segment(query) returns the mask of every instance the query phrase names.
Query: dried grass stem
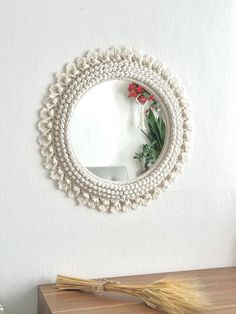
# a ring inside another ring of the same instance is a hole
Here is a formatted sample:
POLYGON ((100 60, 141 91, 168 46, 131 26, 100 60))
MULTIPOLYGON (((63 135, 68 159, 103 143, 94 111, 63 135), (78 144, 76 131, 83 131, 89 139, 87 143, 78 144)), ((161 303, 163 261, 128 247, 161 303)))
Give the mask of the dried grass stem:
POLYGON ((56 283, 56 289, 61 290, 76 290, 93 293, 101 294, 105 291, 128 294, 139 298, 148 306, 156 310, 162 310, 169 314, 187 314, 206 309, 209 304, 201 291, 198 283, 192 279, 172 277, 167 277, 154 282, 150 284, 127 285, 105 279, 99 280, 85 280, 66 276, 58 275, 56 283))

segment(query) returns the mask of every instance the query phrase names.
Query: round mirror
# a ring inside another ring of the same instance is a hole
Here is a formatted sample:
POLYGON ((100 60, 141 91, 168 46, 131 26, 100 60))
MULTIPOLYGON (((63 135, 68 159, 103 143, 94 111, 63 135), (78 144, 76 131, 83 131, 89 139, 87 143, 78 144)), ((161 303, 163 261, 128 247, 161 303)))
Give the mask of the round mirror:
POLYGON ((50 173, 50 177, 57 182, 59 189, 64 191, 78 202, 103 211, 118 211, 145 205, 153 198, 157 198, 161 191, 166 188, 181 170, 188 147, 190 128, 186 101, 175 80, 161 63, 149 56, 125 49, 113 49, 101 50, 89 53, 84 57, 75 59, 73 63, 66 66, 66 71, 57 75, 55 83, 51 85, 48 96, 45 100, 40 115, 39 128, 40 132, 39 141, 45 165, 50 173))
POLYGON ((160 155, 165 142, 165 129, 164 116, 160 101, 151 92, 146 90, 143 86, 128 80, 110 80, 97 85, 87 92, 75 105, 71 113, 70 122, 68 128, 68 136, 74 157, 80 162, 90 171, 94 174, 104 179, 115 181, 128 181, 139 176, 152 167, 160 155))

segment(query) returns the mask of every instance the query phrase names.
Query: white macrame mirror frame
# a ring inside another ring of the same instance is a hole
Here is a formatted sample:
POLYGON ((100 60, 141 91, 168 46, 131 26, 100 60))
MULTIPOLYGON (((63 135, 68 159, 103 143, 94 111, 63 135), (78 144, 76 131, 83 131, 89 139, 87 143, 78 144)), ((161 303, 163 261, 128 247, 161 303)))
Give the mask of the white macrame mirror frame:
POLYGON ((80 204, 84 204, 92 208, 96 208, 102 211, 124 211, 130 208, 134 209, 142 205, 146 205, 150 200, 158 197, 161 191, 168 187, 169 183, 173 181, 182 168, 189 147, 190 133, 190 127, 188 109, 188 104, 175 78, 170 74, 169 70, 156 60, 151 57, 132 50, 111 48, 107 50, 98 50, 90 52, 84 57, 75 59, 74 63, 66 65, 66 71, 56 75, 56 82, 50 86, 49 93, 44 102, 40 114, 40 120, 38 126, 40 132, 39 141, 41 151, 46 169, 50 172, 50 177, 57 182, 59 189, 65 191, 69 197, 73 198, 80 204), (79 161, 74 158, 68 137, 68 126, 74 105, 89 89, 98 84, 111 79, 124 79, 138 83, 150 90, 161 100, 166 120, 166 135, 165 144, 161 154, 154 166, 140 176, 130 181, 120 181, 114 182, 97 177, 87 170, 79 161))

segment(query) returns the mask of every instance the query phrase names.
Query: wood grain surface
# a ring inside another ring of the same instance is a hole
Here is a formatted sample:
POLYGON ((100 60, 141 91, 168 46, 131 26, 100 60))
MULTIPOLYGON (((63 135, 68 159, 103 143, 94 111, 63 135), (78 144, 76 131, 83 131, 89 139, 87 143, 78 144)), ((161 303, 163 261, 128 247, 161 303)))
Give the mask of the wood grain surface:
MULTIPOLYGON (((127 295, 110 293, 105 292, 100 296, 90 294, 76 291, 59 291, 55 290, 55 285, 51 284, 46 284, 38 286, 38 314, 123 314, 132 313, 139 314, 143 313, 152 314, 164 312, 154 310, 141 303, 138 299, 127 295)), ((211 306, 208 310, 200 313, 219 314, 236 314, 236 267, 225 268, 197 270, 182 272, 155 274, 151 274, 110 278, 113 280, 117 280, 127 284, 142 283, 147 283, 152 282, 164 276, 169 275, 183 276, 199 279, 202 284, 205 285, 204 289, 206 294, 211 302, 211 306)))

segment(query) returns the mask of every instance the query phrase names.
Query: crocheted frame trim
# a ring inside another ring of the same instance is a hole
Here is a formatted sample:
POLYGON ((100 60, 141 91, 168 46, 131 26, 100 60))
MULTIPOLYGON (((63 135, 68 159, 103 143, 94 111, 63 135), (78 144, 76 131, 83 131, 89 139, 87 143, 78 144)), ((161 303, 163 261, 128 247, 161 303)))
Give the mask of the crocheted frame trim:
POLYGON ((87 53, 83 58, 76 58, 72 64, 68 64, 65 71, 56 75, 56 82, 49 87, 49 94, 44 101, 40 114, 40 119, 38 126, 40 132, 39 141, 41 151, 46 169, 50 172, 50 177, 57 182, 59 189, 64 191, 79 204, 84 204, 92 208, 96 208, 102 211, 124 211, 130 208, 134 209, 141 205, 146 205, 152 199, 157 198, 162 190, 166 189, 181 171, 189 149, 190 131, 188 104, 175 78, 171 75, 169 70, 152 57, 133 50, 112 48, 105 50, 97 50, 87 53), (133 180, 114 182, 97 177, 87 170, 75 157, 72 152, 68 135, 68 126, 75 103, 90 89, 98 84, 111 79, 123 79, 136 82, 148 89, 161 100, 166 120, 166 138, 164 147, 160 156, 152 168, 133 180))

